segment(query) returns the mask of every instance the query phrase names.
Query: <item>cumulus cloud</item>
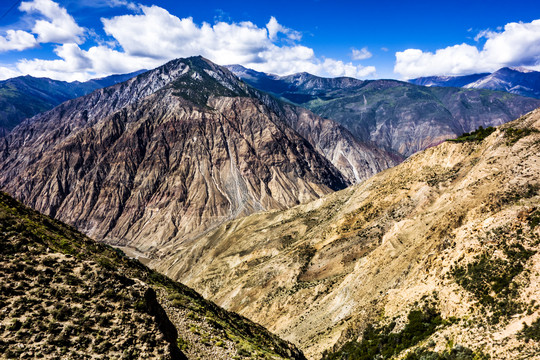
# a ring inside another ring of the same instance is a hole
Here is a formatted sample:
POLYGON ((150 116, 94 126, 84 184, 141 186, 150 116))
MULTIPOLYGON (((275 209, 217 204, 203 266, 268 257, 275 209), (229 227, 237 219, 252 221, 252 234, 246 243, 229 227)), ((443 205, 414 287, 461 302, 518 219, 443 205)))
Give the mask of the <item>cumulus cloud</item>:
POLYGON ((536 69, 540 68, 540 20, 535 20, 529 23, 508 23, 500 31, 481 31, 476 38, 477 41, 484 37, 486 40, 482 48, 464 43, 439 49, 434 52, 425 52, 419 49, 409 49, 396 53, 396 60, 394 71, 407 78, 438 75, 461 75, 479 72, 491 72, 506 66, 521 66, 536 69))
POLYGON ((27 49, 32 48, 38 45, 38 43, 35 38, 32 34, 25 31, 19 30, 7 30, 6 37, 0 36, 0 52, 14 50, 21 51, 27 49))
MULTIPOLYGON (((133 71, 143 68, 151 69, 175 58, 201 55, 219 64, 239 64, 261 71, 283 75, 304 71, 323 76, 341 76, 366 77, 375 74, 375 68, 371 66, 365 67, 333 59, 317 57, 313 49, 300 44, 301 34, 280 24, 273 16, 264 27, 260 27, 249 21, 239 23, 218 21, 212 25, 208 23, 197 24, 191 17, 180 18, 157 6, 148 6, 138 5, 137 13, 101 19, 104 31, 113 40, 85 49, 81 48, 80 44, 84 30, 77 25, 68 13, 50 0, 35 0, 21 4, 21 10, 29 12, 37 11, 50 20, 49 25, 36 25, 33 30, 38 36, 38 41, 58 41, 63 37, 63 42, 55 48, 56 60, 46 60, 40 59, 22 60, 17 63, 17 70, 22 73, 64 80, 84 80, 94 77, 133 71), (53 28, 71 29, 62 35, 60 31, 44 31, 53 28), (53 17, 52 12, 58 13, 53 17)), ((120 0, 110 0, 111 4, 131 4, 120 0)))
POLYGON ((155 6, 141 6, 142 14, 118 16, 110 19, 102 19, 106 33, 115 38, 128 56, 147 57, 162 61, 184 56, 202 55, 219 64, 241 64, 256 70, 279 74, 290 74, 295 72, 306 71, 321 75, 366 77, 374 73, 374 68, 348 64, 338 60, 316 58, 314 50, 296 43, 301 39, 301 34, 280 24, 275 17, 271 17, 265 28, 260 28, 251 22, 232 23, 218 22, 213 25, 206 23, 198 25, 190 17, 181 19, 171 14, 165 9, 155 6), (277 41, 280 33, 289 41, 282 45, 277 41))
POLYGON ((11 78, 22 75, 23 74, 18 71, 7 67, 0 66, 0 80, 4 80, 10 78, 11 78))
POLYGON ((351 56, 353 60, 362 60, 367 59, 372 57, 372 53, 368 51, 367 47, 363 47, 363 48, 359 50, 354 48, 353 47, 351 56))
POLYGON ((27 74, 38 77, 47 77, 65 81, 83 81, 92 78, 106 76, 111 74, 126 73, 136 71, 142 69, 150 69, 162 63, 154 59, 141 57, 134 57, 122 52, 117 51, 105 46, 96 46, 92 47, 88 50, 83 50, 76 44, 71 43, 55 47, 55 52, 60 59, 54 60, 44 60, 40 59, 26 60, 22 60, 17 63, 17 68, 20 73, 27 74))
POLYGON ((72 16, 67 13, 66 9, 61 7, 56 3, 51 0, 35 0, 28 2, 22 2, 18 9, 29 14, 38 14, 46 19, 36 20, 31 32, 38 35, 37 41, 41 43, 64 43, 73 42, 79 44, 83 42, 84 28, 78 26, 72 16))
POLYGON ((276 18, 272 16, 270 20, 266 26, 270 40, 276 40, 279 33, 283 33, 291 40, 299 41, 302 37, 301 33, 288 28, 283 26, 284 25, 279 24, 276 18))

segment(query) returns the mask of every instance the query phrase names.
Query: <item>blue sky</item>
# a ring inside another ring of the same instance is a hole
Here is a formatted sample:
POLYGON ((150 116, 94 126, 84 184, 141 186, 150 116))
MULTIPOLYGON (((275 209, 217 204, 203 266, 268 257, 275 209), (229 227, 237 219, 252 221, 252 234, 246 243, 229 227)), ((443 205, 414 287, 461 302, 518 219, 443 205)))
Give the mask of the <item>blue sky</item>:
POLYGON ((150 1, 132 2, 125 0, 32 0, 19 2, 3 0, 0 6, 0 39, 0 79, 25 74, 49 77, 71 81, 157 66, 173 58, 201 54, 220 64, 239 63, 257 70, 281 74, 305 71, 324 76, 352 76, 360 78, 407 78, 431 75, 456 75, 495 70, 503 66, 522 66, 540 70, 540 20, 540 2, 536 1, 453 1, 334 1, 320 0, 298 1, 203 1, 150 1))

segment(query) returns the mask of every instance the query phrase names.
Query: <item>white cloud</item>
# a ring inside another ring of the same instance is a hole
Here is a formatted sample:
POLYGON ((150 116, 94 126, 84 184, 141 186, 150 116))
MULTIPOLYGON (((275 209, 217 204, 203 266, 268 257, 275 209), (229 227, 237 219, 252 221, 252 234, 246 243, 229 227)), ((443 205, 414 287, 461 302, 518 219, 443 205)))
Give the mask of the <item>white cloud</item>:
POLYGON ((126 7, 129 9, 133 10, 137 10, 139 7, 138 5, 132 2, 125 0, 106 0, 107 5, 111 7, 126 7))
POLYGON ((506 66, 521 66, 531 68, 540 68, 540 20, 535 20, 529 23, 510 23, 505 25, 503 31, 481 31, 475 39, 479 41, 482 37, 486 39, 485 43, 481 49, 465 43, 448 47, 431 52, 427 52, 417 49, 409 49, 396 53, 396 62, 394 71, 408 78, 437 75, 460 75, 481 72, 491 72, 506 66))
POLYGON ((38 44, 33 34, 20 30, 7 30, 7 35, 4 37, 0 36, 0 52, 14 50, 21 51, 27 49, 32 48, 38 45, 38 44))
POLYGON ((363 47, 363 48, 359 50, 354 48, 352 50, 352 54, 351 56, 353 60, 362 60, 367 59, 372 57, 372 53, 368 51, 367 47, 363 47))
POLYGON ((105 46, 96 46, 92 47, 88 50, 81 50, 77 44, 64 44, 55 48, 55 52, 61 59, 53 60, 44 60, 40 59, 26 60, 22 60, 17 64, 17 68, 20 73, 27 74, 38 77, 46 77, 66 81, 82 81, 93 78, 106 76, 112 74, 125 73, 143 69, 151 69, 162 63, 150 58, 145 58, 130 56, 125 53, 117 51, 105 46))
MULTIPOLYGON (((322 76, 341 76, 364 77, 375 74, 375 68, 371 66, 365 67, 333 59, 317 57, 312 49, 300 44, 301 34, 280 24, 273 16, 265 27, 259 27, 250 21, 237 23, 223 22, 197 24, 191 17, 180 18, 157 6, 147 6, 139 5, 137 14, 125 15, 101 19, 105 33, 113 39, 113 45, 109 42, 103 42, 88 49, 82 49, 77 43, 81 40, 78 35, 56 47, 55 52, 59 59, 53 60, 32 59, 19 61, 16 68, 22 73, 70 81, 75 80, 84 80, 94 77, 133 71, 143 68, 151 69, 175 58, 201 55, 221 65, 232 64, 239 64, 261 71, 282 75, 305 71, 322 76)), ((74 20, 62 8, 63 18, 74 20)), ((34 0, 33 4, 44 2, 50 3, 50 0, 34 0)), ((42 31, 38 36, 42 39, 46 36, 42 31)), ((44 7, 41 12, 47 17, 44 7)), ((23 9, 27 9, 29 5, 24 5, 23 9)))
POLYGON ((300 32, 290 29, 278 23, 278 22, 273 15, 270 20, 266 25, 266 26, 270 40, 277 40, 279 32, 286 35, 288 39, 292 40, 297 41, 301 40, 302 36, 300 32))
POLYGON ((31 32, 38 34, 37 42, 44 43, 64 43, 73 42, 79 44, 83 42, 84 28, 78 26, 72 16, 68 14, 65 8, 60 7, 57 3, 50 0, 35 0, 28 2, 22 2, 18 9, 29 14, 38 14, 46 19, 36 20, 31 32))
POLYGON ((4 80, 10 78, 11 78, 22 75, 23 74, 18 71, 7 67, 4 67, 0 66, 0 80, 4 80))

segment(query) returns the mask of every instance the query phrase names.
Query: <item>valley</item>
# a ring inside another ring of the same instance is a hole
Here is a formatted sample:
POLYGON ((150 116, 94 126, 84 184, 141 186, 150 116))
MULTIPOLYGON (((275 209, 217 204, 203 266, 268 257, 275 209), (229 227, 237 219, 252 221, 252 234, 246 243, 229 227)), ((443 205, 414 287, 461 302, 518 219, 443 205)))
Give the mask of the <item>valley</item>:
POLYGON ((350 78, 321 78, 306 73, 279 77, 230 66, 246 83, 224 68, 200 56, 180 59, 69 101, 20 123, 0 142, 0 187, 12 196, 2 194, 0 213, 4 246, 3 305, 14 308, 2 317, 3 350, 12 358, 45 352, 46 356, 76 357, 88 352, 133 358, 195 358, 424 359, 477 359, 531 357, 540 351, 536 334, 540 321, 538 277, 540 236, 538 227, 540 115, 539 100, 488 90, 424 87, 391 80, 363 81, 350 78), (30 330, 28 318, 41 324, 37 336, 30 330), (85 299, 87 288, 94 289, 95 300, 85 299), (106 281, 113 293, 95 283, 106 281), (20 201, 45 215, 40 215, 16 201, 20 201), (74 294, 68 302, 61 297, 70 292, 74 294), (82 316, 88 310, 97 315, 91 318, 82 316), (33 339, 31 347, 17 345, 33 339), (104 324, 115 324, 105 333, 104 324), (21 270, 29 277, 15 275, 21 270))

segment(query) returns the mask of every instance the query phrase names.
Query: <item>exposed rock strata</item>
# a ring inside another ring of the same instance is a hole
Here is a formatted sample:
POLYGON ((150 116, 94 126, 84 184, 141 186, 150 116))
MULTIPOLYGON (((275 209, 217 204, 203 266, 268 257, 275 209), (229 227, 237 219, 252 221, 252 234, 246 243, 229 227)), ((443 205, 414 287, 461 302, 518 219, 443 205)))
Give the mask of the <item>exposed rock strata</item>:
POLYGON ((123 83, 65 103, 22 124, 5 139, 0 150, 2 156, 0 182, 2 188, 36 209, 69 223, 93 237, 113 244, 133 246, 145 251, 164 247, 173 240, 180 241, 187 236, 193 237, 226 220, 266 209, 281 209, 312 200, 348 184, 342 174, 307 141, 285 123, 282 117, 250 93, 254 91, 229 72, 201 58, 193 58, 185 60, 177 60, 123 83))

